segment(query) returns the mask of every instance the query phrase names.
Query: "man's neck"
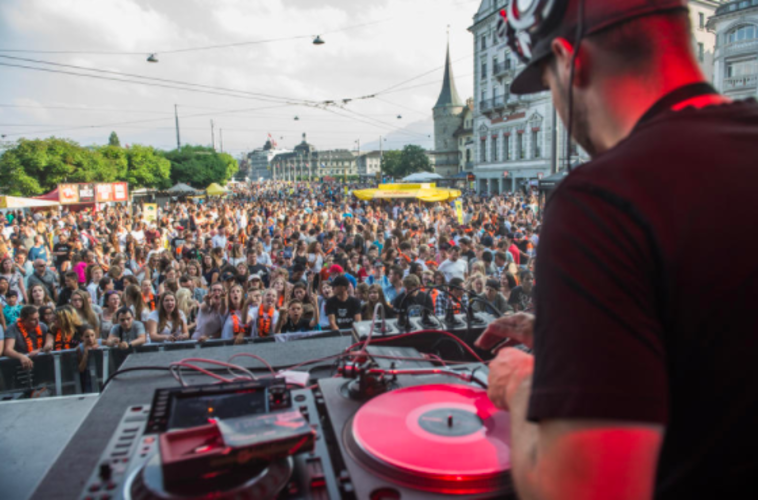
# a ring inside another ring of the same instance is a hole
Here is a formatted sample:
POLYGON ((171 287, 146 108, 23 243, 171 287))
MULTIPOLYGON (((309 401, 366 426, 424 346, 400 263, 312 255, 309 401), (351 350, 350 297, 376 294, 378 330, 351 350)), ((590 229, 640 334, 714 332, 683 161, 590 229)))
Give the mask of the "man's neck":
POLYGON ((346 291, 345 293, 335 295, 340 301, 345 301, 347 300, 349 295, 348 294, 346 291))

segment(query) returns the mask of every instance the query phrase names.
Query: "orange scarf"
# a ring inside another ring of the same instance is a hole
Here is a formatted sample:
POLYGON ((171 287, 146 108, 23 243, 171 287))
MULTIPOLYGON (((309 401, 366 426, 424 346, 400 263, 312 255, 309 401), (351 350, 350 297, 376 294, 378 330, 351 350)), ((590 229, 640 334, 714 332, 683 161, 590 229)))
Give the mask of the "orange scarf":
POLYGON ((153 293, 150 293, 148 297, 145 297, 143 294, 143 299, 146 305, 149 307, 150 311, 154 311, 156 307, 155 298, 153 293))
POLYGON ((64 339, 62 335, 62 332, 59 328, 55 338, 55 342, 54 351, 64 350, 68 350, 72 348, 70 344, 73 338, 73 334, 68 336, 64 339))
POLYGON ((284 299, 284 295, 280 295, 278 299, 278 303, 277 307, 278 309, 282 307, 283 305, 284 299))
POLYGON ((261 304, 258 311, 258 337, 268 337, 271 333, 271 327, 273 319, 274 311, 273 307, 269 308, 269 310, 264 312, 263 305, 261 304))
POLYGON ((240 327, 240 319, 236 312, 235 314, 233 311, 232 315, 233 331, 234 336, 236 336, 240 334, 240 333, 244 333, 244 327, 240 327))
MULTIPOLYGON (((30 353, 34 351, 34 346, 30 337, 28 333, 24 327, 20 319, 16 323, 17 327, 22 335, 27 347, 27 352, 30 353)), ((39 323, 36 328, 37 351, 43 347, 44 339, 42 335, 41 328, 39 323)))

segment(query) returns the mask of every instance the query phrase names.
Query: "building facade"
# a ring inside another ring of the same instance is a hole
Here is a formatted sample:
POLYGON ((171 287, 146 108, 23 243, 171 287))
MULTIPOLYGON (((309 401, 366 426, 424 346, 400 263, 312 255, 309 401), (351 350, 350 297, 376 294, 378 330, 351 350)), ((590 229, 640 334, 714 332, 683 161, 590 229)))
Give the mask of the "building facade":
POLYGON ((742 0, 723 3, 715 13, 707 22, 707 27, 715 33, 716 45, 714 60, 714 85, 719 91, 727 96, 735 99, 758 98, 758 0, 742 0))
POLYGON ((269 138, 263 147, 247 154, 247 161, 245 162, 249 169, 247 175, 252 181, 265 180, 273 180, 273 171, 272 162, 273 158, 280 154, 285 154, 291 151, 284 149, 278 149, 275 144, 269 138))
MULTIPOLYGON (((522 65, 516 56, 512 54, 505 41, 498 37, 496 31, 500 10, 506 6, 508 0, 482 0, 478 11, 474 17, 474 24, 469 29, 474 39, 474 94, 475 104, 473 114, 473 164, 477 192, 494 194, 514 191, 551 174, 553 170, 564 164, 565 150, 565 131, 554 113, 550 94, 546 92, 519 97, 510 93, 510 85, 522 65), (556 138, 553 141, 553 130, 557 125, 556 138)), ((571 154, 578 157, 579 151, 574 147, 571 154)))
POLYGON ((714 32, 708 28, 708 19, 715 14, 716 10, 723 2, 715 0, 689 0, 690 18, 692 28, 693 48, 702 69, 708 81, 713 83, 714 79, 714 57, 715 53, 716 37, 714 32))
POLYGON ((468 98, 463 112, 461 115, 461 122, 459 127, 453 135, 458 144, 459 158, 458 172, 473 173, 475 148, 474 143, 473 125, 474 123, 474 109, 475 107, 473 98, 468 98))
POLYGON ((358 176, 356 153, 345 149, 318 151, 315 146, 307 142, 305 132, 302 142, 296 146, 293 151, 276 155, 271 161, 273 167, 272 171, 276 180, 283 180, 308 179, 330 177, 339 179, 348 176, 358 176))
POLYGON ((357 167, 357 174, 361 177, 375 177, 381 170, 381 165, 382 153, 379 151, 371 151, 369 152, 362 152, 356 157, 357 167))

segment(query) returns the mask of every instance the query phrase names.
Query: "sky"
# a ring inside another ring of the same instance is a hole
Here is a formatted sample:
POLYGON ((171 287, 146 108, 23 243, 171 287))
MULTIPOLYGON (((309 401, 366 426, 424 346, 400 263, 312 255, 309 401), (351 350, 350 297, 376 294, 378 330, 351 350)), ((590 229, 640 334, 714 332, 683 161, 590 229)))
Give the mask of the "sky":
POLYGON ((317 149, 365 149, 375 147, 382 136, 385 149, 400 149, 406 142, 432 148, 432 110, 441 88, 448 28, 453 71, 462 100, 473 95, 473 40, 469 29, 480 0, 145 0, 1 0, 0 5, 0 142, 56 136, 87 145, 106 144, 111 131, 116 131, 122 144, 146 144, 162 149, 176 148, 174 105, 178 111, 182 144, 211 145, 211 119, 215 126, 216 145, 235 157, 262 146, 270 133, 282 148, 291 148, 301 141, 303 132, 317 149), (311 40, 319 34, 326 43, 316 46, 311 40), (146 58, 153 52, 160 62, 148 63, 146 58))

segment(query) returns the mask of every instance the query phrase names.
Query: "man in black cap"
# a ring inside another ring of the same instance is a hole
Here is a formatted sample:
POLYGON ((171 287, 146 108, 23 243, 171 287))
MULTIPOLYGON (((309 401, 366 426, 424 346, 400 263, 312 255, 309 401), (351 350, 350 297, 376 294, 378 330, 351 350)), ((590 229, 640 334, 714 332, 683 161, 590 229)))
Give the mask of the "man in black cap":
POLYGON ((344 276, 341 275, 334 278, 331 283, 334 295, 328 299, 325 307, 325 311, 328 317, 331 330, 351 329, 354 322, 361 322, 361 304, 359 299, 348 295, 348 289, 350 285, 349 280, 344 276))
POLYGON ((539 0, 510 2, 507 9, 521 55, 533 57, 510 89, 519 95, 549 88, 562 121, 570 123, 574 138, 594 159, 571 172, 553 193, 545 211, 536 266, 536 317, 522 313, 493 322, 477 344, 486 349, 501 337, 517 338, 534 347, 534 357, 514 349, 502 349, 490 366, 489 398, 511 412, 511 470, 520 498, 605 498, 610 499, 757 498, 758 394, 758 320, 752 298, 758 297, 758 238, 743 229, 755 224, 753 193, 758 183, 758 105, 753 101, 731 103, 707 84, 693 53, 688 13, 685 0, 539 0), (714 256, 712 246, 702 245, 702 233, 707 226, 710 240, 731 242, 728 263, 714 256))

